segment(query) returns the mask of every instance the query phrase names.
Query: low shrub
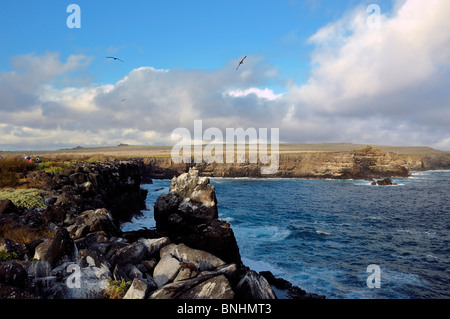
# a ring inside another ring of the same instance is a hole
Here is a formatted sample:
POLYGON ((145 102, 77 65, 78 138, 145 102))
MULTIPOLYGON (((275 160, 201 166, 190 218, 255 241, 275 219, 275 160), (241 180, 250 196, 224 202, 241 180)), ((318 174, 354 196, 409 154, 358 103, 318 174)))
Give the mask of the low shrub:
POLYGON ((45 208, 46 206, 45 202, 43 197, 44 191, 37 189, 29 188, 31 189, 13 189, 5 190, 0 192, 0 199, 8 199, 12 201, 17 207, 29 209, 34 208, 45 208))
POLYGON ((111 299, 122 299, 125 295, 131 284, 131 282, 129 281, 125 281, 123 277, 121 280, 113 280, 111 277, 108 281, 108 286, 106 289, 106 293, 110 300, 111 299))
POLYGON ((68 162, 51 161, 47 161, 39 164, 39 169, 44 171, 47 173, 60 173, 63 169, 76 167, 72 163, 68 162))
POLYGON ((10 253, 3 250, 0 250, 0 261, 4 261, 15 260, 19 258, 17 254, 14 252, 10 253))

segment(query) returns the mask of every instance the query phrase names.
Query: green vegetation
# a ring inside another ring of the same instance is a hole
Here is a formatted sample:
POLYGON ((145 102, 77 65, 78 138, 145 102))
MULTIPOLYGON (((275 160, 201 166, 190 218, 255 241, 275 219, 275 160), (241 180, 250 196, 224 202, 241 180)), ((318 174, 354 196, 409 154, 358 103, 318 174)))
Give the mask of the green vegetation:
POLYGON ((30 209, 31 208, 45 208, 46 206, 43 197, 44 191, 32 188, 30 189, 4 190, 0 192, 0 199, 8 199, 12 201, 17 207, 22 208, 30 209))
POLYGON ((354 151, 366 151, 370 150, 375 151, 381 151, 381 150, 369 145, 367 146, 355 149, 354 151))
POLYGON ((125 281, 123 277, 121 280, 113 280, 111 277, 108 281, 108 286, 106 290, 106 294, 108 295, 109 299, 122 299, 125 295, 127 291, 131 284, 131 282, 129 281, 125 281))
POLYGON ((10 253, 6 251, 2 250, 0 250, 0 261, 4 261, 15 260, 19 258, 17 254, 14 252, 10 253))
POLYGON ((74 163, 66 162, 51 161, 47 161, 39 164, 39 169, 44 171, 47 173, 59 173, 64 169, 69 169, 75 167, 74 163))

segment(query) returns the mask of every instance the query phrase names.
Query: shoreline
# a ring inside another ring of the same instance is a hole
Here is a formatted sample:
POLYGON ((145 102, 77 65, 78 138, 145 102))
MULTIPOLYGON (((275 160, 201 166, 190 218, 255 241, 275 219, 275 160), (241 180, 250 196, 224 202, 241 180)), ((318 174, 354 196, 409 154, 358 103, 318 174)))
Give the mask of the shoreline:
POLYGON ((427 147, 409 147, 376 145, 370 146, 365 146, 361 144, 339 143, 295 144, 289 143, 279 145, 279 160, 277 172, 270 175, 262 175, 261 170, 265 165, 259 163, 215 163, 193 163, 175 163, 171 158, 171 146, 126 146, 90 148, 76 147, 78 148, 52 151, 20 151, 0 152, 5 158, 30 154, 34 157, 39 156, 42 162, 102 162, 127 161, 138 163, 141 167, 143 174, 143 180, 172 178, 188 171, 190 167, 195 166, 203 176, 214 177, 281 178, 330 179, 361 179, 368 180, 393 177, 406 177, 414 171, 425 171, 429 170, 450 169, 450 152, 440 151, 427 147))
POLYGON ((132 162, 112 162, 108 163, 81 163, 55 172, 49 172, 36 168, 25 174, 24 188, 16 187, 15 191, 37 189, 43 193, 32 195, 41 199, 41 207, 33 206, 27 207, 16 201, 8 198, 0 200, 0 299, 101 299, 106 298, 115 299, 115 287, 121 279, 128 283, 122 299, 189 299, 193 298, 224 299, 278 299, 271 286, 281 283, 283 288, 294 299, 321 299, 326 297, 305 291, 280 278, 276 278, 269 272, 259 274, 242 263, 239 251, 233 231, 228 223, 218 219, 216 206, 209 206, 212 199, 216 202, 214 190, 204 178, 190 172, 178 177, 178 193, 158 197, 159 214, 153 213, 157 224, 155 228, 123 231, 121 225, 142 214, 148 192, 143 187, 140 166, 132 162), (164 197, 173 197, 167 204, 177 206, 176 212, 181 215, 174 219, 172 207, 168 210, 164 197), (186 204, 191 194, 200 194, 199 201, 186 204), (205 295, 203 288, 218 285, 217 289, 205 295), (197 185, 195 189, 183 189, 192 182, 197 185), (191 212, 194 206, 199 209, 200 214, 191 212), (210 196, 209 201, 201 202, 205 196, 210 196))

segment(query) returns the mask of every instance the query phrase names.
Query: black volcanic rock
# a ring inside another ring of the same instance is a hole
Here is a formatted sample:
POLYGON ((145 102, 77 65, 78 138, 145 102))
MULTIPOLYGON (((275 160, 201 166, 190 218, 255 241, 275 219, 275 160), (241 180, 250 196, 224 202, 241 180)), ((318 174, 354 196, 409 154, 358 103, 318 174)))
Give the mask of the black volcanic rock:
POLYGON ((391 185, 397 185, 390 179, 392 178, 386 178, 381 180, 375 181, 374 181, 370 184, 373 185, 378 185, 382 186, 391 185))
POLYGON ((19 263, 15 261, 9 261, 5 262, 0 262, 0 282, 9 285, 19 287, 25 287, 27 279, 27 272, 23 266, 19 263))
POLYGON ((213 254, 227 262, 235 263, 241 265, 242 263, 234 234, 229 224, 218 219, 217 204, 214 187, 209 183, 209 179, 205 177, 198 177, 198 170, 192 169, 189 172, 173 178, 169 194, 162 194, 157 200, 154 207, 154 213, 157 229, 161 232, 167 232, 172 241, 176 243, 182 242, 193 248, 204 250, 213 254))
POLYGON ((11 200, 7 199, 1 199, 0 202, 0 215, 3 214, 19 213, 17 208, 11 200))

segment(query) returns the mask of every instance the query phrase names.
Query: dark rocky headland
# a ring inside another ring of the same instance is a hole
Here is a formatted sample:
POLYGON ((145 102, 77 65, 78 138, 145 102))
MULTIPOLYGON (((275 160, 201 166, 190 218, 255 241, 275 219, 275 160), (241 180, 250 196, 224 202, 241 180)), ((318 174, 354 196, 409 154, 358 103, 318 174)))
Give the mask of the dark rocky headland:
POLYGON ((123 233, 119 224, 139 214, 145 207, 146 192, 140 188, 143 174, 141 164, 129 161, 123 162, 96 163, 80 162, 56 172, 34 170, 21 177, 20 189, 35 188, 40 189, 41 204, 39 208, 16 205, 9 199, 0 200, 0 299, 102 299, 106 298, 151 299, 277 299, 276 291, 283 291, 283 295, 292 298, 325 298, 312 293, 308 293, 284 280, 273 276, 270 272, 258 273, 243 265, 232 229, 229 224, 218 219, 217 202, 214 189, 207 177, 200 177, 198 171, 193 170, 173 178, 169 194, 162 194, 155 205, 156 228, 123 233))

